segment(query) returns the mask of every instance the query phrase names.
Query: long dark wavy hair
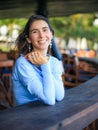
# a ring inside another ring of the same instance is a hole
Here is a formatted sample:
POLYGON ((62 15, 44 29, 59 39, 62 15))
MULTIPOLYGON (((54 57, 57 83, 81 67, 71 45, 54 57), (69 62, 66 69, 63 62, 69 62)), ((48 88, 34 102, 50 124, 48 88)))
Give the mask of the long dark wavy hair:
MULTIPOLYGON (((49 28, 53 35, 54 35, 54 31, 47 18, 41 15, 32 15, 28 20, 26 24, 24 29, 17 38, 16 41, 16 45, 18 56, 21 54, 22 54, 26 55, 28 52, 28 45, 29 45, 26 39, 27 36, 29 36, 30 27, 33 22, 38 20, 42 20, 46 22, 48 24, 49 28)), ((31 43, 31 50, 33 50, 33 47, 31 43)), ((48 47, 48 53, 50 51, 48 47)))

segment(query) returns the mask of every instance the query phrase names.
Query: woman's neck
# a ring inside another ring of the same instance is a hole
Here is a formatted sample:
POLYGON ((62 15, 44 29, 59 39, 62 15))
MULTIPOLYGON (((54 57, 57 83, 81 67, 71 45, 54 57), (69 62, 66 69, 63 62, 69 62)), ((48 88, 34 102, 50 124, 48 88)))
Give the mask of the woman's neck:
POLYGON ((34 51, 37 51, 41 53, 39 54, 43 54, 41 55, 46 56, 47 54, 47 50, 41 50, 43 51, 39 50, 35 50, 34 48, 34 51))

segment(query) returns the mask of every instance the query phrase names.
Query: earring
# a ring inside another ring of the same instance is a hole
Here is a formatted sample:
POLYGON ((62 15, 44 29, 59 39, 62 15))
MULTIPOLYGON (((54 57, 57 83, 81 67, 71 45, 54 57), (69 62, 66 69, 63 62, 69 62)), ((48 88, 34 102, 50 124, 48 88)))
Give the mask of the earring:
POLYGON ((50 48, 52 48, 52 41, 50 44, 50 48))
POLYGON ((31 52, 31 44, 28 44, 28 52, 31 52))

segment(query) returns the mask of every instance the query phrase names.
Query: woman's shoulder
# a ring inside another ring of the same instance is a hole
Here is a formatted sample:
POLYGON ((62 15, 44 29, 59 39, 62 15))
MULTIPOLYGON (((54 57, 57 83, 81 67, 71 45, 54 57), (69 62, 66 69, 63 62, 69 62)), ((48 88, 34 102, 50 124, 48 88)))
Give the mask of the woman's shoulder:
POLYGON ((60 60, 59 60, 55 57, 54 56, 50 56, 50 60, 53 64, 53 62, 56 63, 60 62, 60 60))
POLYGON ((28 62, 26 61, 28 61, 22 53, 16 60, 16 64, 27 64, 28 62))
POLYGON ((63 67, 62 61, 53 56, 51 56, 51 61, 50 59, 51 63, 52 66, 50 67, 53 67, 54 70, 54 68, 60 70, 61 72, 61 69, 63 73, 64 72, 63 67))
POLYGON ((24 59, 24 55, 22 53, 16 60, 16 62, 23 61, 24 59))

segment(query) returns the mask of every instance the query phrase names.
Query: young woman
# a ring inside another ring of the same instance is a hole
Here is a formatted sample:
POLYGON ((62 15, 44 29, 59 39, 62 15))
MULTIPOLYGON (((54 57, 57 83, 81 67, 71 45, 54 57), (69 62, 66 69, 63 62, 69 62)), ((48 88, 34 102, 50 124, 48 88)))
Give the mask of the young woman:
POLYGON ((56 101, 61 101, 64 97, 64 89, 62 79, 62 67, 60 61, 56 58, 52 56, 49 54, 49 50, 51 46, 51 41, 53 37, 54 33, 54 32, 47 18, 40 15, 36 15, 30 17, 23 31, 19 36, 16 41, 17 48, 19 53, 19 56, 16 61, 15 64, 13 71, 12 79, 14 88, 14 93, 16 100, 17 105, 23 104, 26 103, 37 100, 39 100, 49 105, 54 105, 56 101))

